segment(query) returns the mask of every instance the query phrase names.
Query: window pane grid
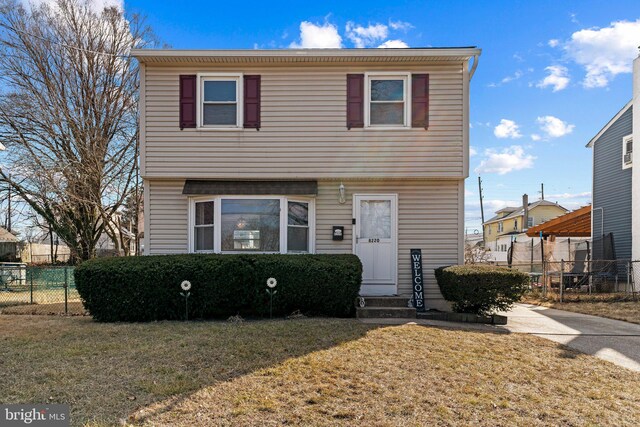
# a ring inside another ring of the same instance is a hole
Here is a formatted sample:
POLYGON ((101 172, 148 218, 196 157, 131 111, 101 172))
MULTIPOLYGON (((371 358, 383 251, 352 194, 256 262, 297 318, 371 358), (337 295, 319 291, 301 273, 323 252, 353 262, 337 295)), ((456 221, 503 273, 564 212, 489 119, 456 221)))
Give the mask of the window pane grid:
POLYGON ((392 76, 372 76, 369 81, 369 85, 368 126, 407 126, 407 76, 402 76, 394 75, 392 76))
POLYGON ((219 78, 203 78, 201 85, 201 100, 200 104, 201 112, 201 125, 215 127, 238 127, 238 113, 240 110, 240 105, 238 93, 239 83, 239 79, 230 77, 226 78, 221 77, 219 78))

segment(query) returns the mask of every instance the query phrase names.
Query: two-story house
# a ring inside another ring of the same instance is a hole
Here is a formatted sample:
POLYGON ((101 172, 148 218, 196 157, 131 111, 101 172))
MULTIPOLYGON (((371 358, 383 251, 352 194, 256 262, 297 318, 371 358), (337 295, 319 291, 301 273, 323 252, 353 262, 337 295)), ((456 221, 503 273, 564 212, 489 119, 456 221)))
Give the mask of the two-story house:
POLYGON ((532 203, 529 203, 527 194, 523 194, 523 205, 515 207, 506 207, 496 211, 496 215, 483 223, 483 233, 485 248, 491 250, 492 260, 502 262, 507 262, 507 252, 512 241, 524 242, 532 240, 526 234, 527 229, 540 224, 564 214, 569 211, 557 203, 545 200, 539 200, 532 203))
POLYGON ((222 253, 258 252, 265 253, 357 253, 364 265, 362 295, 412 295, 410 249, 423 249, 427 307, 445 307, 433 275, 434 268, 463 262, 464 180, 468 176, 469 150, 469 84, 481 50, 471 47, 458 48, 271 50, 135 50, 132 54, 139 60, 141 81, 140 105, 141 173, 144 180, 144 248, 146 254, 209 252, 222 253))

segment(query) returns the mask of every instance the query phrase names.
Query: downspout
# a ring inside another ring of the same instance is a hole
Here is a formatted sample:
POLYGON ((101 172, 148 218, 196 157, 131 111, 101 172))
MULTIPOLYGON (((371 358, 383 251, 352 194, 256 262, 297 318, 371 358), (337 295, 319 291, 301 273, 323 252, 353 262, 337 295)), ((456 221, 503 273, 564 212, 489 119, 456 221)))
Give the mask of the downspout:
POLYGON ((470 70, 469 73, 469 81, 471 81, 477 67, 479 59, 480 54, 474 54, 473 56, 474 60, 470 70))

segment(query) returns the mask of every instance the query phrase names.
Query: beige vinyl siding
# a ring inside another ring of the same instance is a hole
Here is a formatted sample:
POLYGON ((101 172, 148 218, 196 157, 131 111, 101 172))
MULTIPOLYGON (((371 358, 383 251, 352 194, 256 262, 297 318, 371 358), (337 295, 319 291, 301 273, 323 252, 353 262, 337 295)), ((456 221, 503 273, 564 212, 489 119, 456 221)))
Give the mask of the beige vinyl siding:
POLYGON ((145 220, 148 216, 148 227, 145 232, 147 249, 144 254, 167 254, 186 253, 188 249, 188 197, 181 195, 185 180, 172 180, 170 181, 146 181, 149 197, 149 202, 145 204, 145 220))
POLYGON ((281 178, 324 178, 328 179, 386 177, 433 178, 460 178, 465 177, 463 139, 463 106, 466 102, 463 87, 463 68, 467 63, 423 65, 365 66, 361 64, 321 66, 317 65, 289 67, 252 67, 244 64, 236 69, 225 66, 171 66, 147 64, 144 70, 144 108, 143 175, 147 178, 281 178), (373 71, 405 71, 430 74, 430 112, 429 129, 372 130, 370 129, 346 129, 346 74, 373 71), (261 129, 217 130, 178 129, 179 75, 200 72, 239 72, 262 75, 261 114, 261 129))
MULTIPOLYGON (((338 204, 338 191, 339 181, 319 181, 316 203, 316 253, 352 253, 353 242, 352 238, 353 194, 388 194, 393 193, 398 194, 398 288, 400 294, 411 295, 411 276, 409 252, 413 248, 421 248, 423 252, 426 298, 439 302, 438 307, 442 308, 441 298, 432 270, 443 265, 455 264, 462 261, 462 249, 459 243, 459 223, 464 214, 461 201, 464 193, 463 180, 372 180, 368 181, 344 181, 346 192, 346 204, 338 204), (334 225, 345 226, 344 241, 332 241, 332 229, 334 225)), ((145 213, 149 215, 149 254, 188 253, 187 232, 188 198, 182 194, 183 180, 148 180, 150 207, 145 213)))
POLYGON ((337 203, 339 182, 327 181, 319 182, 316 206, 316 253, 352 253, 353 243, 352 237, 353 194, 398 194, 398 292, 403 295, 411 295, 411 267, 409 257, 410 249, 421 248, 423 255, 423 269, 425 273, 425 287, 426 299, 437 300, 442 299, 432 271, 439 266, 457 264, 462 258, 458 229, 460 217, 464 215, 460 208, 460 197, 464 193, 462 180, 414 180, 388 181, 345 181, 346 202, 343 206, 337 203), (332 225, 343 225, 345 229, 344 241, 332 241, 332 225))

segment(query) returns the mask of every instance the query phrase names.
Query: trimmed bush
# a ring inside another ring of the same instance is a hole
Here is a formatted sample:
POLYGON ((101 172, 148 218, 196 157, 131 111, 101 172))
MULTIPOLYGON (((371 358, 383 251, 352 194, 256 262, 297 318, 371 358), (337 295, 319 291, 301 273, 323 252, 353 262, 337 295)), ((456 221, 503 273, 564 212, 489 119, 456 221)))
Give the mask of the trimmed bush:
POLYGON ((457 266, 441 267, 435 270, 436 278, 444 299, 452 303, 452 307, 455 312, 483 315, 510 309, 515 302, 519 301, 528 288, 529 278, 527 274, 507 268, 482 265, 457 266))
POLYGON ((276 293, 273 300, 273 315, 285 315, 297 310, 307 314, 345 317, 353 314, 355 297, 359 294, 362 272, 360 260, 354 255, 317 255, 243 254, 233 255, 203 254, 109 258, 96 259, 83 263, 75 269, 75 284, 85 307, 96 321, 144 321, 185 319, 185 304, 180 285, 184 279, 192 283, 189 300, 189 318, 219 318, 239 314, 247 316, 263 316, 269 314, 269 298, 266 285, 267 278, 273 277, 277 279, 276 293))

